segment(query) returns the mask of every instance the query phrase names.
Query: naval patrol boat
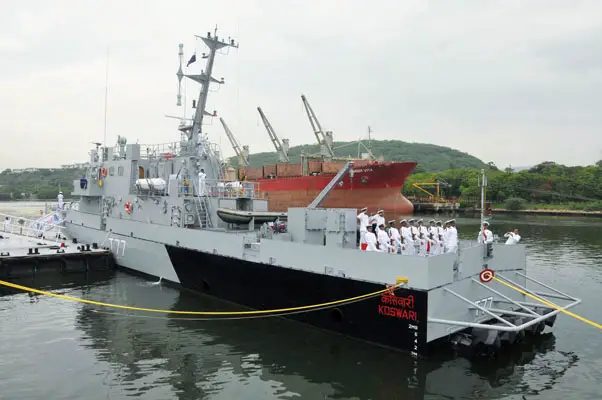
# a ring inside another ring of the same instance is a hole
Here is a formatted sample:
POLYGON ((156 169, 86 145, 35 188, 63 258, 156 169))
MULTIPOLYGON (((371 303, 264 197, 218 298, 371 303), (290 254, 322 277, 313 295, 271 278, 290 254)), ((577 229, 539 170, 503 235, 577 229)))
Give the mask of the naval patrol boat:
MULTIPOLYGON (((308 207, 289 208, 287 212, 269 212, 267 200, 256 182, 239 181, 227 175, 219 147, 208 140, 202 122, 217 115, 206 108, 210 84, 224 84, 224 80, 212 77, 216 56, 239 46, 233 39, 223 40, 216 31, 200 38, 208 49, 205 70, 194 73, 182 73, 183 45, 179 45, 180 66, 177 75, 179 84, 184 77, 200 84, 199 97, 193 101, 194 118, 180 123, 178 140, 168 144, 146 145, 128 143, 126 138, 119 136, 115 147, 97 144, 90 152, 90 163, 84 177, 74 182, 72 195, 80 198, 65 214, 65 229, 74 242, 92 243, 112 251, 116 265, 255 310, 273 310, 328 303, 381 291, 378 295, 280 315, 323 329, 379 345, 408 351, 414 356, 425 355, 437 343, 452 342, 456 347, 470 349, 499 349, 504 343, 513 343, 552 326, 558 313, 579 303, 579 299, 560 292, 527 276, 525 245, 514 245, 461 243, 457 252, 428 256, 412 256, 358 250, 356 242, 357 222, 355 209, 319 208, 321 202, 346 174, 362 174, 361 169, 354 170, 352 162, 347 163, 308 207), (286 220, 286 229, 272 229, 270 222, 286 220), (531 299, 546 298, 546 304, 531 299)), ((176 104, 181 105, 180 90, 176 104)))

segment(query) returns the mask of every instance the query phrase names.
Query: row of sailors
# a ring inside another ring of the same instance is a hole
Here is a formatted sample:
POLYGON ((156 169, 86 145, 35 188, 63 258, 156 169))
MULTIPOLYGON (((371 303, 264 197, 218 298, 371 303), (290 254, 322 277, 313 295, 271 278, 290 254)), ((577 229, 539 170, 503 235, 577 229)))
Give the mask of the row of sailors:
POLYGON ((370 217, 366 214, 368 208, 364 208, 357 217, 360 224, 360 249, 368 251, 390 252, 405 255, 436 255, 449 252, 456 253, 458 246, 458 237, 455 220, 449 220, 444 224, 440 221, 431 220, 428 227, 424 226, 422 219, 417 220, 413 218, 400 220, 400 230, 395 225, 395 220, 388 221, 390 226, 386 229, 383 214, 383 210, 379 210, 374 216, 370 217))

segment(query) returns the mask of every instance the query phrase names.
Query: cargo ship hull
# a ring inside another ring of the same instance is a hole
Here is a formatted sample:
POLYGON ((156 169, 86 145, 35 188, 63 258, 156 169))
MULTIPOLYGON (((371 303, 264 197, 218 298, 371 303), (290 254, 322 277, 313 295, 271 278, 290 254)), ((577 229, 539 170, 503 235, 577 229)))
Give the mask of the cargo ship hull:
MULTIPOLYGON (((355 162, 351 173, 344 177, 337 187, 326 197, 320 206, 331 208, 357 208, 368 207, 370 212, 375 212, 377 208, 396 215, 408 215, 413 213, 413 204, 400 193, 407 177, 415 168, 416 162, 369 162, 361 160, 355 162)), ((268 207, 270 211, 286 211, 290 207, 306 207, 331 180, 344 163, 313 162, 309 161, 306 171, 302 171, 302 164, 278 164, 265 166, 261 168, 239 168, 239 179, 258 182, 258 190, 268 201, 268 207)))

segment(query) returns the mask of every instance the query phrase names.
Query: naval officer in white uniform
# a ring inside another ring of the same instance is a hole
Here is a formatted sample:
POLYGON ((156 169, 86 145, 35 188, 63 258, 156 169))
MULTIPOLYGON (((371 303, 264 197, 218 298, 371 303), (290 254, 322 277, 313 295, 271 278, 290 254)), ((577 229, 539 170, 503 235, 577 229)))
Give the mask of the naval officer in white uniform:
POLYGON ((367 231, 365 235, 365 240, 367 245, 366 250, 367 251, 379 251, 376 244, 377 244, 377 240, 376 236, 372 231, 373 229, 371 225, 368 225, 367 231))
POLYGON ((446 253, 456 253, 458 248, 458 235, 456 227, 455 218, 446 222, 448 226, 447 231, 446 229, 444 238, 445 242, 446 253))
POLYGON ((365 235, 367 231, 367 228, 369 224, 369 216, 367 215, 367 211, 368 211, 367 207, 363 207, 360 211, 362 211, 357 215, 357 219, 359 223, 360 244, 360 248, 363 243, 365 243, 365 235))
POLYGON ((478 235, 478 243, 481 244, 485 243, 488 244, 493 243, 493 234, 489 229, 489 223, 485 220, 482 225, 482 228, 478 235))
POLYGON ((57 197, 57 208, 58 210, 62 210, 63 208, 63 195, 62 191, 59 191, 59 193, 57 197))
POLYGON ((513 232, 508 232, 503 236, 507 238, 506 245, 512 245, 516 244, 520 241, 521 237, 519 234, 519 230, 515 228, 513 232))
POLYGON ((204 196, 206 192, 206 182, 205 184, 206 179, 206 175, 203 168, 202 168, 198 174, 198 195, 200 196, 204 196))

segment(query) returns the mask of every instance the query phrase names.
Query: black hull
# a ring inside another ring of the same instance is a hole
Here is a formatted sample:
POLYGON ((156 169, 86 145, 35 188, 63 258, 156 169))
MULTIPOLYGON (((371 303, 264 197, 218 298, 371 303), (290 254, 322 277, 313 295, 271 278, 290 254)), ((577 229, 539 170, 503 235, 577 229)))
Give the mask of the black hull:
MULTIPOLYGON (((384 289, 384 285, 263 264, 166 245, 167 251, 182 286, 203 293, 257 310, 276 309, 323 303, 362 295, 384 289)), ((428 292, 406 289, 397 289, 394 296, 382 296, 328 309, 291 315, 287 317, 316 327, 380 345, 410 352, 414 355, 427 355, 426 335, 428 292), (401 300, 413 296, 413 303, 404 304, 401 300)))

